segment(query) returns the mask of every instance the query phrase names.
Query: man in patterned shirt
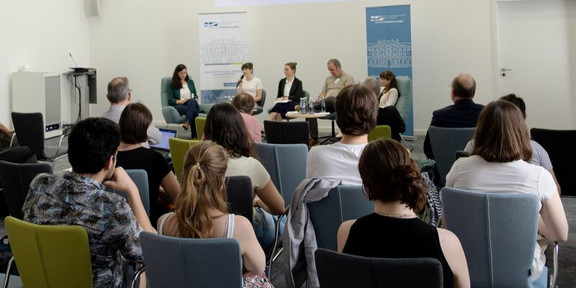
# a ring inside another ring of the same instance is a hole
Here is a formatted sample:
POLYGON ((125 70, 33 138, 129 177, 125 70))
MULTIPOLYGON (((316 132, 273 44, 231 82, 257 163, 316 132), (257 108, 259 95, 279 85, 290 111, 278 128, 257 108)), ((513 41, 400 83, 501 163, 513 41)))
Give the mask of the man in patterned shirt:
POLYGON ((142 230, 154 231, 143 207, 137 187, 124 170, 120 167, 116 167, 116 155, 120 140, 118 125, 105 118, 89 118, 76 123, 68 138, 68 158, 73 170, 61 176, 49 174, 40 174, 32 182, 23 208, 24 220, 40 225, 80 225, 87 229, 90 247, 94 287, 121 287, 123 280, 123 261, 133 265, 142 262, 142 252, 138 236, 142 230), (128 197, 128 203, 122 196, 104 191, 104 185, 125 192, 128 197))

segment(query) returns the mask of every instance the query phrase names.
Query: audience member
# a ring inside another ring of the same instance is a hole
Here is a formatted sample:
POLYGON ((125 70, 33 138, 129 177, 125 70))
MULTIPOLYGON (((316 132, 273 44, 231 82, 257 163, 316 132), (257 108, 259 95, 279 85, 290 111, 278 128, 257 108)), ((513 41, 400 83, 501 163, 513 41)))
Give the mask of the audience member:
MULTIPOLYGON (((389 125, 391 128, 391 138, 400 142, 402 139, 400 134, 406 131, 405 123, 396 107, 393 105, 384 107, 380 106, 378 110, 377 121, 377 125, 389 125)), ((373 78, 369 77, 364 80, 363 84, 372 90, 376 94, 374 95, 379 95, 380 91, 380 87, 378 81, 373 78)))
POLYGON ((243 74, 237 84, 237 94, 242 93, 246 93, 252 96, 257 104, 262 100, 263 86, 261 80, 253 75, 253 64, 249 62, 242 64, 241 69, 243 74))
POLYGON ((384 139, 379 139, 368 144, 364 150, 359 161, 358 168, 363 181, 364 188, 369 199, 375 202, 374 213, 368 215, 356 220, 350 220, 341 224, 337 237, 339 252, 367 257, 398 258, 435 258, 441 262, 444 277, 444 287, 470 287, 470 282, 466 259, 464 252, 457 236, 447 230, 434 227, 418 219, 417 212, 423 209, 426 203, 426 191, 418 168, 406 149, 396 141, 384 139))
POLYGON ((198 115, 199 111, 199 106, 197 100, 198 96, 194 82, 189 76, 186 66, 183 64, 178 64, 174 70, 171 82, 171 86, 168 91, 169 105, 170 105, 176 108, 180 115, 186 115, 185 121, 182 127, 187 130, 191 129, 191 138, 194 139, 198 138, 198 137, 195 125, 195 119, 198 115))
POLYGON ((73 172, 67 172, 62 176, 47 174, 40 174, 32 181, 28 195, 22 209, 24 213, 24 220, 37 224, 48 225, 78 225, 86 228, 89 240, 94 287, 123 287, 123 264, 123 260, 132 265, 142 262, 142 253, 139 241, 139 235, 142 230, 154 232, 145 211, 137 188, 122 167, 116 167, 116 155, 120 140, 118 126, 112 121, 102 118, 89 118, 79 122, 73 127, 68 139, 68 157, 73 172), (122 196, 104 190, 104 185, 125 192, 128 198, 128 202, 122 196))
POLYGON ((240 93, 233 98, 232 103, 238 110, 243 119, 250 137, 251 142, 262 143, 261 126, 258 120, 252 115, 255 104, 253 97, 246 93, 240 93))
MULTIPOLYGON (((131 102, 132 95, 132 91, 129 87, 129 80, 125 77, 117 77, 108 82, 107 92, 106 96, 111 105, 107 111, 99 116, 108 119, 118 124, 123 109, 131 102)), ((147 139, 143 142, 148 142, 151 144, 157 144, 161 142, 162 136, 158 128, 157 128, 151 123, 147 130, 147 139)))
POLYGON ((331 145, 317 146, 312 148, 308 154, 307 165, 307 178, 325 178, 329 179, 342 180, 344 184, 362 184, 357 166, 359 157, 368 141, 368 133, 374 129, 376 125, 376 119, 378 111, 378 104, 376 95, 367 86, 356 84, 343 88, 338 95, 335 105, 336 115, 336 121, 343 135, 341 141, 331 145))
MULTIPOLYGON (((484 106, 473 102, 473 98, 476 90, 476 84, 474 78, 468 74, 461 74, 454 78, 451 85, 451 98, 454 104, 438 110, 434 110, 430 126, 458 128, 471 127, 475 127, 477 123, 479 115, 484 106)), ((434 158, 429 137, 427 133, 424 143, 424 151, 426 156, 431 159, 435 159, 434 158)))
POLYGON ((276 101, 283 101, 275 104, 270 111, 268 120, 273 121, 281 121, 285 116, 286 112, 295 110, 295 106, 299 105, 301 99, 304 95, 302 85, 302 81, 295 77, 296 68, 297 62, 289 62, 284 65, 284 73, 286 77, 279 81, 277 97, 276 101), (285 103, 284 101, 289 101, 285 103))
POLYGON ((285 212, 285 204, 283 199, 271 180, 270 176, 262 164, 256 159, 252 157, 250 141, 242 117, 235 107, 229 103, 221 103, 213 106, 208 114, 204 134, 206 140, 211 140, 224 147, 229 154, 228 167, 226 171, 226 176, 236 176, 240 175, 249 176, 256 196, 253 202, 255 209, 253 224, 257 238, 264 250, 273 243, 275 231, 275 224, 272 215, 277 215, 285 212))
POLYGON ((28 147, 24 146, 18 146, 17 138, 14 134, 14 131, 8 128, 0 122, 0 161, 4 161, 16 163, 33 163, 37 161, 35 155, 28 147), (15 138, 11 144, 13 136, 15 138))
POLYGON ((119 123, 120 137, 121 142, 118 151, 116 165, 128 169, 142 169, 146 171, 148 176, 148 181, 150 205, 150 221, 155 225, 158 219, 162 214, 167 213, 169 209, 166 204, 160 201, 160 190, 168 194, 168 197, 162 197, 161 199, 171 199, 170 204, 174 201, 180 192, 180 186, 175 176, 165 158, 158 152, 148 148, 142 147, 142 139, 146 139, 146 129, 152 121, 152 115, 149 109, 144 105, 140 103, 134 103, 126 106, 121 115, 119 123))
MULTIPOLYGON (((334 104, 336 97, 344 87, 355 84, 354 78, 350 75, 345 73, 342 69, 340 61, 337 59, 330 59, 327 63, 327 68, 330 74, 325 80, 322 90, 316 101, 313 103, 316 110, 320 109, 323 98, 324 99, 326 110, 331 113, 335 111, 334 104)), ((310 126, 310 135, 311 139, 309 144, 310 148, 318 143, 318 123, 316 118, 311 118, 306 120, 308 121, 310 126)))
MULTIPOLYGON (((446 178, 446 186, 462 189, 496 193, 503 192, 511 192, 532 194, 537 196, 540 201, 540 218, 539 233, 552 241, 566 241, 568 236, 568 226, 564 209, 551 174, 542 167, 527 163, 532 155, 529 133, 520 109, 508 101, 498 100, 488 104, 480 114, 474 136, 474 147, 472 151, 472 156, 456 160, 446 178)), ((544 253, 545 247, 535 243, 534 259, 530 279, 533 281, 539 278, 543 270, 545 259, 544 253)))
MULTIPOLYGON (((558 189, 559 194, 561 194, 561 188, 558 182, 554 173, 552 164, 548 153, 540 144, 533 140, 530 140, 530 144, 532 149, 532 156, 530 160, 531 164, 537 165, 542 167, 549 171, 553 178, 555 182, 558 189)), ((501 100, 505 100, 510 102, 516 105, 520 110, 524 118, 526 118, 526 106, 524 101, 521 97, 517 97, 515 94, 511 93, 500 98, 501 100)), ((474 147, 474 141, 472 140, 467 143, 467 144, 464 150, 469 153, 471 153, 474 147)))
POLYGON ((256 238, 255 233, 250 223, 245 217, 229 213, 226 198, 226 186, 224 181, 228 160, 227 151, 220 146, 211 141, 203 141, 190 148, 185 157, 184 170, 182 181, 182 191, 178 197, 174 211, 162 216, 158 222, 158 232, 168 236, 188 238, 231 238, 237 240, 240 247, 244 274, 243 287, 266 287, 271 286, 264 274, 265 262, 265 255, 256 238))
POLYGON ((394 73, 390 71, 384 71, 380 73, 380 83, 382 88, 379 94, 379 107, 382 108, 389 106, 394 106, 400 96, 396 80, 396 77, 394 73))

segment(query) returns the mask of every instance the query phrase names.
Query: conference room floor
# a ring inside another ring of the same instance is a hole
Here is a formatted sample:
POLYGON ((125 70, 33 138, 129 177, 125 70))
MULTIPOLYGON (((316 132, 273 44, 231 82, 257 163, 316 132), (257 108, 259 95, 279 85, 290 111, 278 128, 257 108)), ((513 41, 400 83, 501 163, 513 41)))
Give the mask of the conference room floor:
MULTIPOLYGON (((560 249, 559 264, 560 270, 557 286, 561 287, 576 287, 576 197, 570 196, 563 196, 562 199, 570 228, 570 232, 568 242, 560 244, 560 249)), ((275 287, 279 288, 286 287, 284 277, 285 268, 281 256, 278 261, 274 264, 271 280, 275 287)), ((424 137, 422 136, 413 141, 407 141, 408 145, 413 148, 412 155, 415 158, 421 158, 425 157, 423 151, 423 145, 424 137)), ((61 171, 71 167, 66 156, 56 161, 54 171, 61 171)), ((46 141, 46 146, 53 146, 57 145, 57 139, 50 139, 46 141)), ((0 235, 4 235, 4 222, 0 221, 0 235)), ((548 266, 552 268, 551 256, 547 254, 548 266)), ((0 263, 9 260, 0 258, 0 263)))

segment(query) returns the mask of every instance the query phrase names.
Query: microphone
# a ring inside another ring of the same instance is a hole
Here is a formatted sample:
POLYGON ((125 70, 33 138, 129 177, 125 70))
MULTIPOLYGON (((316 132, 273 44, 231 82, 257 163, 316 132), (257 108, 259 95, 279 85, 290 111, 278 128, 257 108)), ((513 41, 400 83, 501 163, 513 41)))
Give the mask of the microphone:
POLYGON ((77 66, 78 68, 78 66, 75 61, 70 51, 69 54, 69 55, 73 62, 76 68, 77 66))
POLYGON ((244 77, 244 75, 241 75, 240 79, 237 83, 236 87, 238 87, 242 81, 244 77))

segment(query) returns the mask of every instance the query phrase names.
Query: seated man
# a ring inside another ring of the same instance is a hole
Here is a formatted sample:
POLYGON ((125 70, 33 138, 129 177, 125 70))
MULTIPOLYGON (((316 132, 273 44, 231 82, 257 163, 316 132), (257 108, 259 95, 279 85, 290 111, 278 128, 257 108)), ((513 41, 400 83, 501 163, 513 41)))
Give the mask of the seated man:
MULTIPOLYGON (((129 103, 130 105, 132 95, 129 86, 129 80, 125 77, 117 77, 108 82, 107 93, 107 98, 111 105, 109 109, 100 116, 101 117, 109 119, 118 124, 122 111, 129 103)), ((148 140, 149 144, 159 144, 162 140, 162 135, 159 130, 151 123, 147 130, 148 140)))
POLYGON ((249 94, 245 93, 240 93, 234 97, 232 101, 232 105, 239 111, 244 121, 252 143, 262 143, 261 127, 259 121, 252 115, 255 105, 254 97, 249 94))
POLYGON ((318 146, 312 148, 308 154, 307 165, 307 179, 312 177, 342 180, 343 184, 361 184, 362 181, 359 174, 358 163, 361 154, 365 146, 368 142, 368 133, 375 128, 378 109, 378 104, 377 97, 374 92, 364 85, 357 84, 346 87, 340 91, 335 101, 336 121, 343 135, 341 141, 332 145, 318 146))
POLYGON ((143 206, 138 189, 124 170, 120 167, 115 168, 117 151, 120 143, 119 127, 112 121, 102 118, 89 118, 79 122, 73 127, 68 139, 68 158, 73 170, 61 176, 50 174, 39 174, 31 183, 29 193, 23 206, 24 220, 32 223, 44 225, 78 225, 86 228, 89 239, 94 287, 123 287, 123 267, 121 255, 130 264, 142 263, 142 252, 139 240, 141 230, 154 232, 143 206), (104 191, 104 185, 124 192, 128 197, 128 202, 120 195, 104 191))

